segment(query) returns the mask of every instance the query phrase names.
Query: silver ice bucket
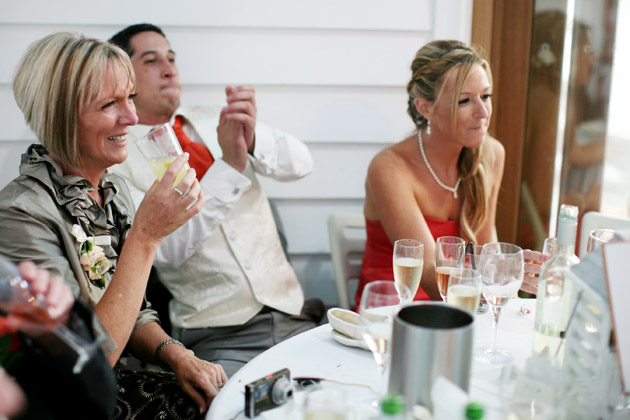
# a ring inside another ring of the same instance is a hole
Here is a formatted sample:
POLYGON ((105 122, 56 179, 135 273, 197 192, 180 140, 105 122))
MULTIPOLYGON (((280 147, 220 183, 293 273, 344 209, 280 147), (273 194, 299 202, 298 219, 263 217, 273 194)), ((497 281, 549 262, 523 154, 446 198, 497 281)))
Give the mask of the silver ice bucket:
POLYGON ((410 406, 419 404, 431 409, 431 388, 436 378, 440 375, 444 376, 467 392, 468 391, 472 360, 473 330, 473 316, 464 310, 442 303, 433 302, 412 304, 401 309, 394 319, 391 366, 388 392, 402 394, 410 406))

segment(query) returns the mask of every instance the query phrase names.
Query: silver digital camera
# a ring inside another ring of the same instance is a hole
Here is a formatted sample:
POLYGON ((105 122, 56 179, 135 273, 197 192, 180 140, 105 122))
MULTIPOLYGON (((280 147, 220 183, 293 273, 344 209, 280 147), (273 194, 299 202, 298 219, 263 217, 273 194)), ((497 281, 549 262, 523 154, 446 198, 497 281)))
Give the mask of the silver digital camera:
POLYGON ((245 415, 249 418, 253 418, 262 412, 279 406, 287 402, 293 395, 293 391, 291 383, 290 371, 286 368, 268 375, 245 386, 245 415))

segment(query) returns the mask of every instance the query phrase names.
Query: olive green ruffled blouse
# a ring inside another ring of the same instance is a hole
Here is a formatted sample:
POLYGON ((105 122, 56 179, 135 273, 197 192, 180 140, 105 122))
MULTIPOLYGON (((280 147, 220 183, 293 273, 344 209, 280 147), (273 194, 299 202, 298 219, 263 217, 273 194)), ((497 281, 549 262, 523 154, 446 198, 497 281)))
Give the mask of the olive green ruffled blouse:
MULTIPOLYGON (((122 178, 106 171, 101 178, 99 187, 103 197, 103 206, 99 205, 88 193, 94 189, 86 179, 76 175, 63 175, 60 165, 51 158, 44 146, 33 144, 22 157, 19 176, 0 191, 0 253, 15 262, 30 260, 65 279, 78 299, 92 307, 101 299, 115 271, 119 254, 132 223, 135 211, 128 189, 122 178)), ((136 320, 135 329, 149 322, 158 320, 156 313, 146 301, 136 320)), ((105 347, 106 353, 113 351, 111 338, 105 347)))

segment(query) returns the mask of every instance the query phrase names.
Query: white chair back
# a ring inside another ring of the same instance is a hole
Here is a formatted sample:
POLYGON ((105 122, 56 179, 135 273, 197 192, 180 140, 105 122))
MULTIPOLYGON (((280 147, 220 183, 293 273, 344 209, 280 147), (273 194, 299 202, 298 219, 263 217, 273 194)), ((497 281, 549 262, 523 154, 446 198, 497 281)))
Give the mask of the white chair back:
POLYGON ((334 213, 329 216, 328 221, 328 227, 333 270, 337 290, 339 307, 347 309, 354 307, 354 300, 350 294, 349 281, 356 279, 358 284, 358 278, 361 267, 366 237, 364 216, 359 213, 334 213))
POLYGON ((630 229, 630 219, 614 217, 593 211, 589 211, 583 215, 580 226, 580 234, 578 255, 581 260, 586 254, 586 250, 590 231, 594 229, 606 228, 610 229, 619 230, 630 229))

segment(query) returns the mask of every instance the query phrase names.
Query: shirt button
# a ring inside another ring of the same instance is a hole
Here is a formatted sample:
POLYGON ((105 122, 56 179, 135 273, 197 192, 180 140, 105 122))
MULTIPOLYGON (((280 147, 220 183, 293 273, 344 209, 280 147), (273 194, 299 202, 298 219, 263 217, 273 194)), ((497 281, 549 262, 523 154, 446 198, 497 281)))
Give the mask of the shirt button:
POLYGON ((250 270, 251 269, 251 265, 250 263, 246 263, 245 266, 246 270, 250 270))
POLYGON ((234 234, 230 234, 229 237, 230 240, 234 241, 236 239, 236 235, 234 234))

